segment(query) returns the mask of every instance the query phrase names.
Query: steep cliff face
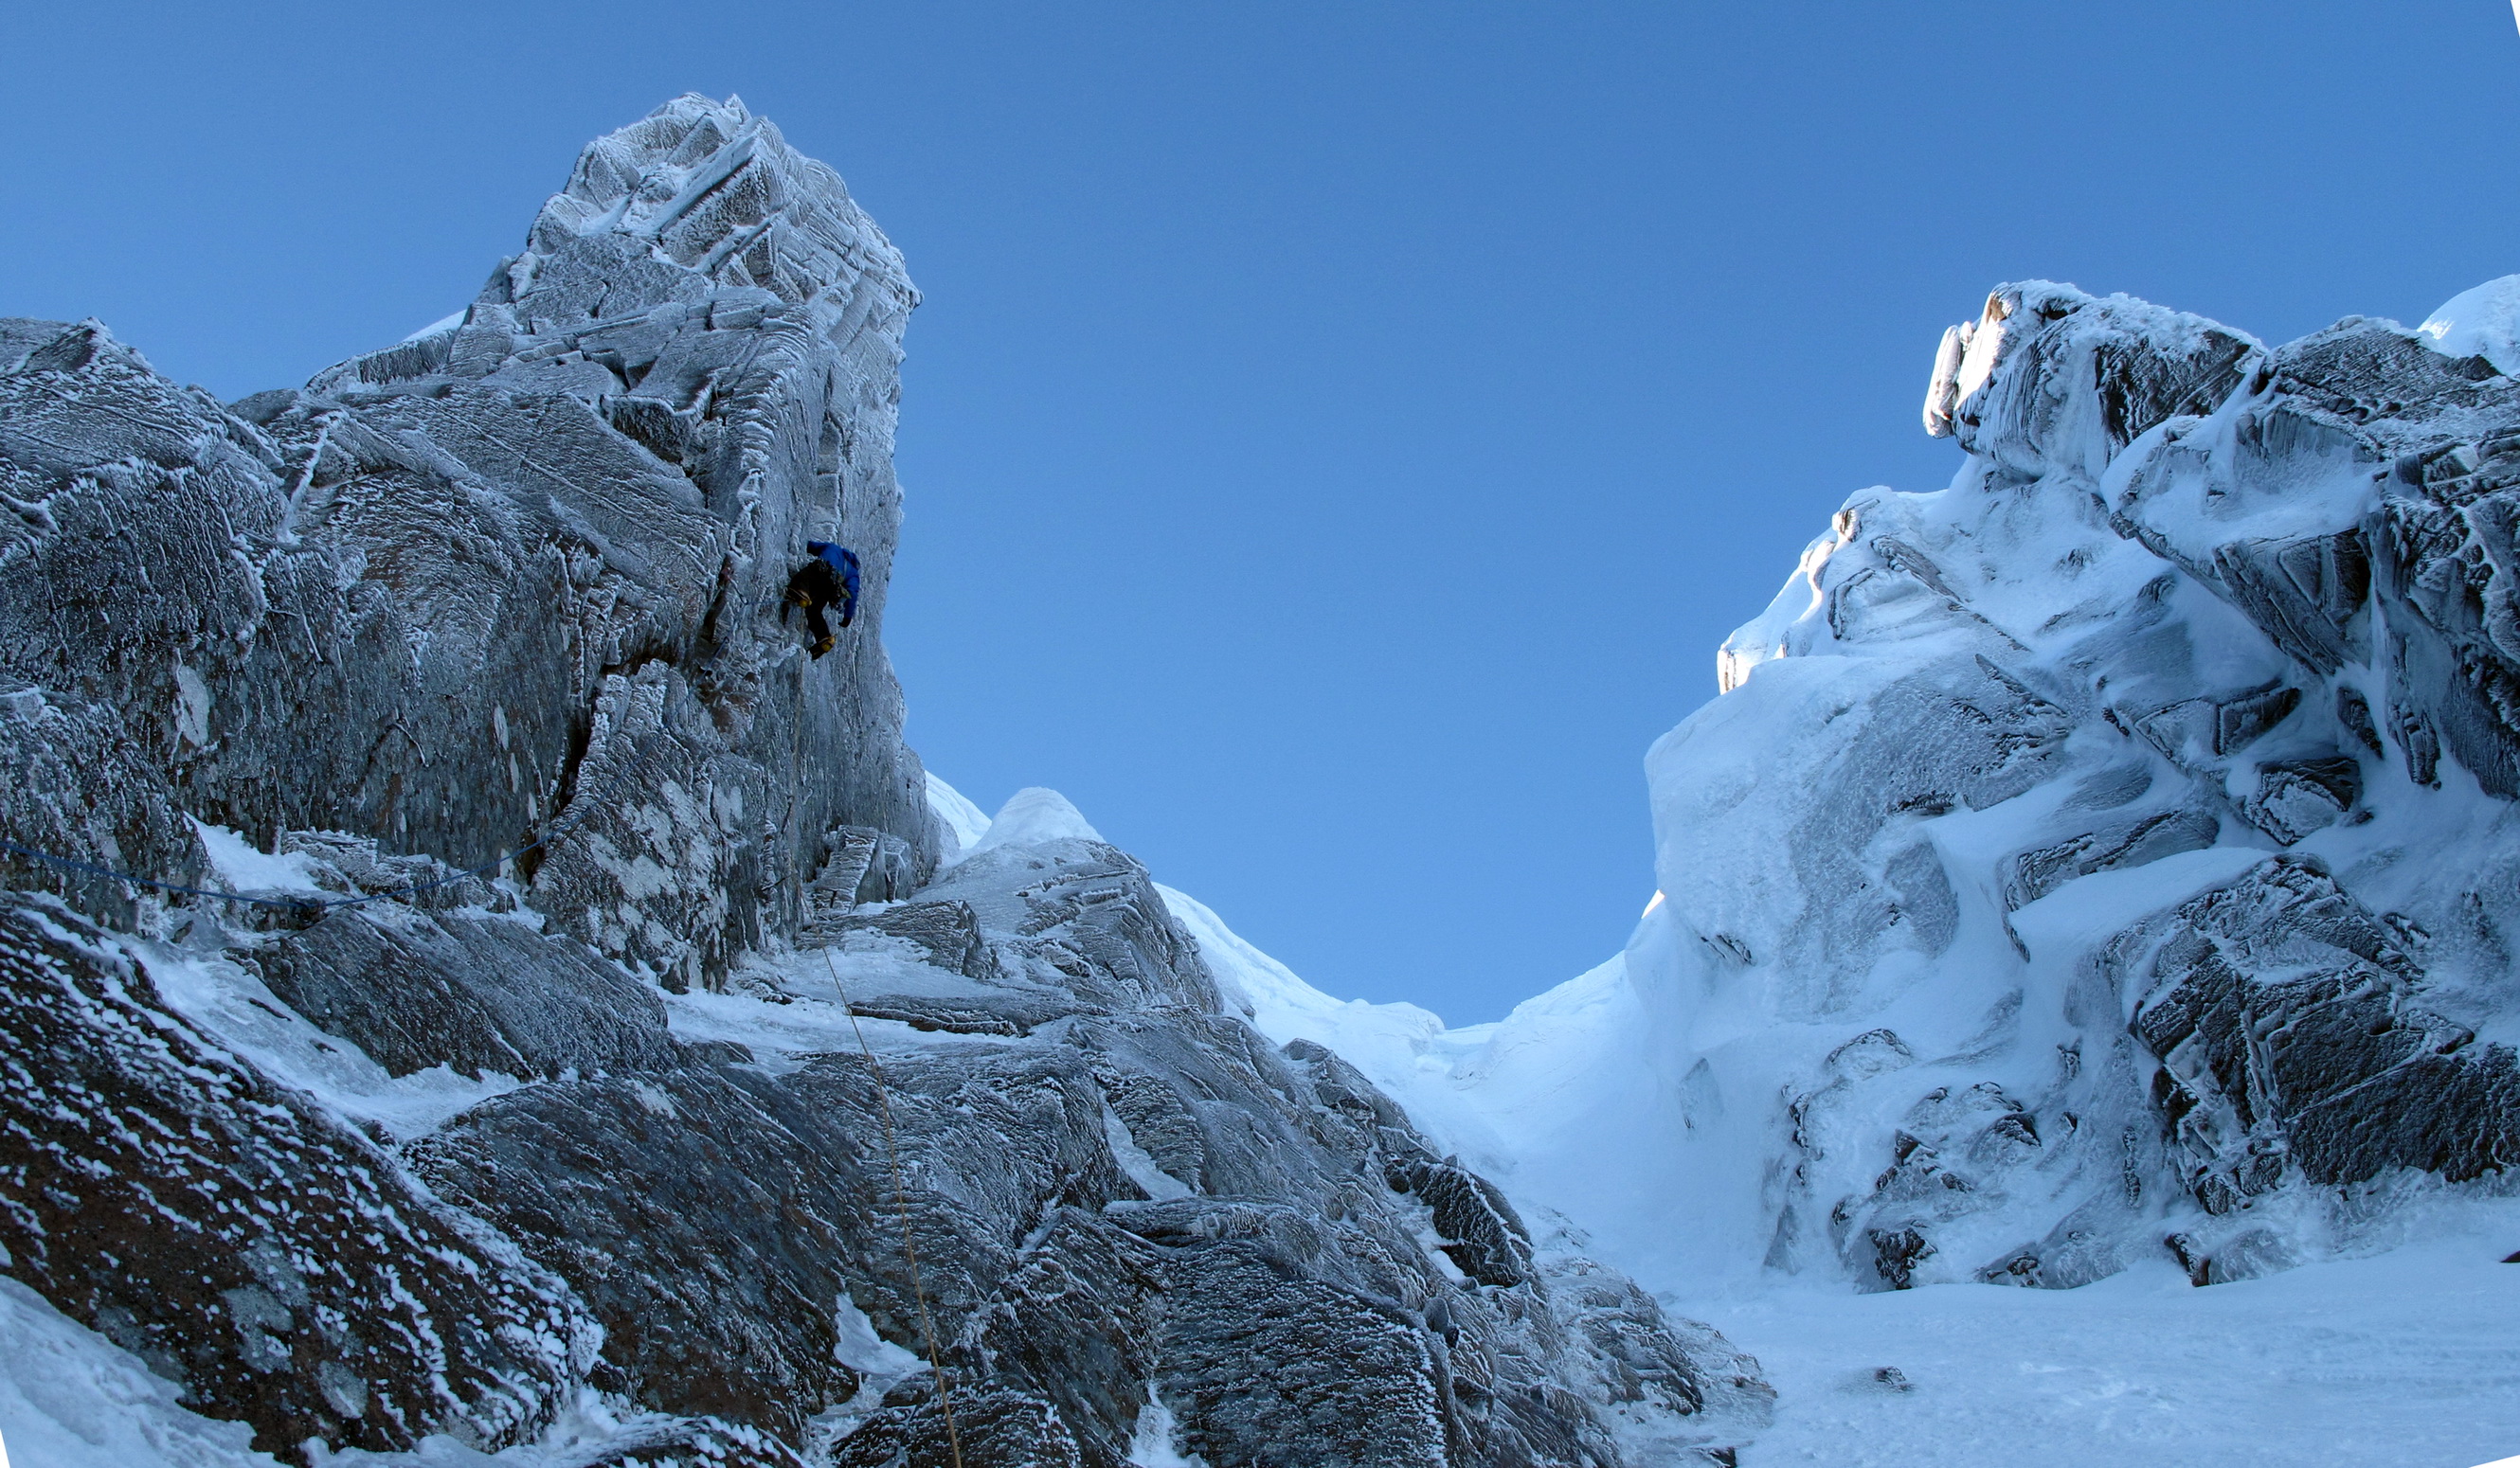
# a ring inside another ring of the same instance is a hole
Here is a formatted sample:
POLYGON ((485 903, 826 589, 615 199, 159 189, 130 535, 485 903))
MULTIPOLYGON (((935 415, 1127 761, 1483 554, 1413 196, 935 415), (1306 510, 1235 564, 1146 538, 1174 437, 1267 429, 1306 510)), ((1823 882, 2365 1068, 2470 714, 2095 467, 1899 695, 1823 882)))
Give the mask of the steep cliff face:
POLYGON ((1719 696, 1649 753, 1661 893, 1622 958, 1454 1048, 1453 1106, 1488 1126, 1515 1187, 1591 1219, 1657 1280, 1757 1268, 1842 1276, 1873 1289, 1958 1279, 2073 1287, 2147 1258, 2177 1258, 2199 1283, 2247 1277, 2374 1238, 2422 1197, 2495 1189, 2520 1151, 2520 1006, 2510 937, 2520 913, 2520 641, 2511 612, 2520 389, 2489 357, 2508 336, 2355 318, 2284 347, 2140 302, 2037 282, 2002 288, 1943 344, 1924 416, 1969 456, 1947 490, 1856 494, 1767 611, 1723 647, 1719 696))
MULTIPOLYGON (((18 684, 9 820, 22 844, 157 876, 202 869, 177 809, 270 845, 288 830, 349 830, 465 867, 496 860, 559 818, 567 829, 513 872, 577 936, 670 985, 712 982, 762 934, 793 931, 803 892, 848 826, 875 833, 904 886, 932 867, 937 845, 878 633, 900 509, 889 463, 900 334, 915 297, 895 251, 831 174, 740 108, 686 99, 595 145, 470 309, 419 337, 227 408, 158 378, 99 327, 13 321, 0 334, 0 441, 12 498, 0 600, 0 673, 18 684), (772 611, 808 537, 846 542, 866 560, 864 614, 832 657, 813 662, 772 611)), ((114 902, 111 884, 74 887, 85 903, 114 902)))
POLYGON ((901 700, 878 637, 900 509, 889 459, 901 328, 915 298, 895 253, 832 176, 737 105, 686 97, 595 145, 470 309, 408 341, 230 406, 167 381, 95 324, 0 323, 0 826, 12 887, 0 896, 0 1268, 57 1309, 7 1294, 10 1315, 108 1361, 90 1379, 138 1402, 134 1359, 181 1394, 144 1403, 152 1441, 210 1444, 233 1461, 358 1450, 407 1462, 835 1464, 1596 1464, 1715 1460, 1765 1417, 1757 1365, 1518 1214, 1331 1051, 1264 1041, 1139 866, 1045 791, 981 823, 900 744, 901 700), (819 662, 777 603, 809 537, 851 545, 867 570, 859 620, 819 662), (112 872, 257 897, 255 906, 125 881, 112 872), (248 1424, 248 1449, 200 1418, 248 1424))

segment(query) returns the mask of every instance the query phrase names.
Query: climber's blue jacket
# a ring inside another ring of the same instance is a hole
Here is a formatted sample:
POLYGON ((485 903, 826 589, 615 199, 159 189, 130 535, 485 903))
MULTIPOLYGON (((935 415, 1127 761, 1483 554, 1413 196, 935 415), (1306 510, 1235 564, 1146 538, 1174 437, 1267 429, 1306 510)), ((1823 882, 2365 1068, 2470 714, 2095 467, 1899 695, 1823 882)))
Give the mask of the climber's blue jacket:
POLYGON ((853 552, 836 544, 809 541, 806 546, 810 554, 818 557, 831 567, 840 586, 841 594, 833 600, 839 610, 838 622, 843 628, 851 624, 860 593, 861 573, 859 558, 853 552))
POLYGON ((839 626, 846 628, 853 620, 862 582, 858 557, 846 548, 831 543, 808 541, 809 559, 790 576, 781 609, 783 624, 790 607, 803 607, 808 629, 814 640, 809 651, 818 659, 832 648, 835 639, 825 617, 826 608, 837 609, 839 626))

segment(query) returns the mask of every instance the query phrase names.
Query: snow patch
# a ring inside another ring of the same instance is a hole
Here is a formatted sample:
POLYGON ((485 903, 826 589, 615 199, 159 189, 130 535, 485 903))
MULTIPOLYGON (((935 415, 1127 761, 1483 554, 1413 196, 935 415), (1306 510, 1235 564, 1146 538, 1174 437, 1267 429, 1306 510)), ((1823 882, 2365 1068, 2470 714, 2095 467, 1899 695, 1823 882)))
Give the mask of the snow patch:
MULTIPOLYGON (((282 1468, 276 1459, 251 1447, 250 1427, 204 1418, 180 1405, 181 1388, 153 1374, 134 1357, 59 1312, 42 1297, 15 1279, 0 1277, 0 1432, 20 1468, 282 1468)), ((0 1455, 0 1468, 13 1459, 0 1455)))
POLYGON ((932 772, 925 774, 925 790, 930 809, 952 842, 940 865, 950 866, 974 849, 991 826, 990 820, 980 808, 932 772))
POLYGON ((1054 789, 1027 786, 1011 797, 966 855, 1009 845, 1036 845, 1066 838, 1102 842, 1104 838, 1066 798, 1054 789))
POLYGON ((2071 1291, 1962 1284, 1865 1295, 1801 1288, 1771 1289, 1752 1299, 1681 1303, 1757 1357, 1778 1390, 1777 1421, 1755 1445, 1759 1462, 1861 1462, 1873 1468, 2057 1462, 2062 1455, 2083 1468, 2151 1468, 2164 1462, 2212 1463, 2221 1468, 2340 1468, 2364 1463, 2476 1465, 2520 1446, 2520 1340, 2507 1325, 2520 1301, 2520 1268, 2497 1262, 2520 1241, 2520 1219, 2505 1209, 2500 1222, 2373 1258, 2317 1264, 2256 1280, 2195 1289, 2166 1259, 2071 1291), (1885 1366, 1908 1380, 1909 1391, 1877 1380, 1885 1366))
POLYGON ((188 817, 219 881, 231 890, 243 892, 274 891, 318 894, 325 892, 315 880, 311 857, 302 853, 276 855, 262 852, 236 830, 188 817))
POLYGON ((1127 1461, 1131 1468, 1208 1468, 1203 1458, 1182 1452, 1177 1445, 1178 1423, 1173 1412, 1163 1402, 1159 1395, 1150 1386, 1148 1403, 1139 1413, 1127 1461))
POLYGON ((2426 344, 2451 357, 2483 356, 2506 377, 2520 372, 2520 275, 2509 275, 2488 282, 2456 294, 2438 308, 2416 329, 2426 344))
POLYGON ((850 1296, 843 1294, 836 1302, 834 1317, 838 1336, 836 1352, 841 1362, 870 1380, 882 1379, 882 1385, 874 1392, 878 1399, 895 1382, 922 1368, 922 1360, 907 1349, 882 1339, 876 1331, 871 1320, 850 1296))

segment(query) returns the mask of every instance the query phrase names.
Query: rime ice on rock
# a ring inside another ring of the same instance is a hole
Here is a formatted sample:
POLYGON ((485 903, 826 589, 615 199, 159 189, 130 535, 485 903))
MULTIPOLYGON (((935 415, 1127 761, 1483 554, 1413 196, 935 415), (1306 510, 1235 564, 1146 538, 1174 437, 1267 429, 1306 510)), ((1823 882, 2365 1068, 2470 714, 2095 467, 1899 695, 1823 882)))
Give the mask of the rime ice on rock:
POLYGON ((81 863, 189 884, 235 880, 359 907, 230 910, 14 859, 0 903, 0 1023, 14 1079, 0 1093, 0 1268, 275 1451, 508 1448, 593 1465, 941 1462, 946 1434, 917 1304, 931 1306, 966 1463, 1117 1468, 1147 1443, 1208 1463, 1616 1464, 1708 1459, 1762 1420, 1757 1366, 1596 1264, 1535 1240, 1508 1203, 1328 1051, 1278 1048, 1228 1011, 1206 959, 1140 867, 1053 791, 1025 791, 988 823, 901 745, 902 701, 878 638, 900 512, 890 461, 902 327, 917 297, 893 249, 833 175, 739 105, 687 96, 594 145, 470 308, 402 342, 230 406, 165 380, 95 323, 0 323, 0 837, 81 863), (836 655, 810 661, 776 601, 808 538, 847 543, 865 563, 864 601, 836 655))
POLYGON ((739 105, 685 98, 594 146, 460 323, 226 408, 165 381, 98 328, 13 322, 1 334, 0 439, 10 478, 0 673, 41 692, 8 757, 34 763, 6 798, 26 845, 162 876, 194 869, 189 839, 148 824, 143 789, 268 846, 285 829, 344 829, 470 867, 559 822, 567 831, 518 870, 571 934, 671 986, 714 983, 742 948, 802 920, 805 886, 850 838, 893 852, 870 898, 923 874, 939 848, 917 762, 899 743, 900 696, 878 638, 900 506, 890 464, 901 331, 916 297, 896 253, 827 167, 801 157, 739 105), (813 663, 770 612, 809 537, 848 542, 866 563, 865 610, 836 656, 813 663), (185 568, 183 589, 136 586, 141 567, 185 568), (121 715, 119 737, 86 731, 99 709, 121 715))
POLYGON ((2361 317, 2272 349, 2204 319, 2042 282, 2003 287, 1937 353, 1924 419, 1968 455, 1947 490, 1855 494, 1767 611, 1724 645, 1719 696, 1649 753, 1661 893, 1622 959, 1456 1048, 1454 1105, 1488 1124, 1520 1190, 1585 1218, 1659 1283, 1767 1268, 1887 1288, 1957 1279, 2072 1287, 2145 1259, 2178 1260, 2200 1281, 2239 1278, 2354 1246, 2403 1202, 2489 1178, 2520 1160, 2520 1058, 2502 1042, 2520 1009, 2508 983, 2520 908, 2520 384, 2508 377, 2511 280, 2458 296, 2419 333, 2361 317))

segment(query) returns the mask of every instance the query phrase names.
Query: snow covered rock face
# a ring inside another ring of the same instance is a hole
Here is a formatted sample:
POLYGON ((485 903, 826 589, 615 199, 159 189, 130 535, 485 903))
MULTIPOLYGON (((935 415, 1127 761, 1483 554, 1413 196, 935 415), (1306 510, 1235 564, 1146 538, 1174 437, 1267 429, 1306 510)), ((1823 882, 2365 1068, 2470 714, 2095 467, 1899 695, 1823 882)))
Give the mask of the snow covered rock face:
POLYGON ((1769 610, 1723 648, 1720 697, 1659 741, 1649 756, 1663 898, 1637 934, 1621 975, 1650 1041, 1652 1071, 1624 1101, 1656 1138, 1655 1185, 1559 1191, 1600 1205, 1603 1225, 1676 1266, 1844 1270, 1872 1288, 1961 1278, 2070 1287, 2169 1249, 2202 1281, 2241 1277, 2347 1243, 2398 1197, 2497 1177, 2520 1155, 2511 927, 2520 917, 2520 624, 2512 609, 2520 519, 2520 383, 2388 322, 2358 319, 2272 350, 2221 326, 2133 301, 2034 282, 2000 289, 1937 359, 1925 420, 1970 453, 1947 490, 1855 495, 1769 610), (1691 1184, 1659 1221, 1693 1243, 1648 1241, 1649 1198, 1691 1184))
POLYGON ((135 954, 113 938, 45 900, 22 900, 0 912, 0 1028, 12 1073, 0 1151, 0 1239, 8 1270, 185 1389, 196 1410, 251 1421, 270 1446, 312 1439, 362 1446, 400 1446, 421 1430, 450 1431, 492 1447, 539 1429, 592 1362, 599 1331, 561 1282, 410 1184, 378 1144, 168 1011, 135 954))
MULTIPOLYGON (((198 865, 169 806, 271 843, 285 830, 347 829, 471 867, 563 819, 567 834, 523 862, 541 907, 589 943, 672 985, 715 982, 742 947, 799 920, 805 888, 852 828, 899 853, 884 875, 904 887, 933 863, 937 842, 916 761, 899 743, 900 694, 878 638, 900 509, 890 465, 900 331, 916 298, 897 254, 833 176, 738 107, 687 97, 595 145, 472 307, 429 334, 227 408, 165 380, 96 326, 11 321, 0 337, 0 678, 15 686, 1 757, 16 776, 0 817, 22 845, 177 879, 198 865), (776 602, 809 537, 850 544, 867 567, 861 615, 832 657, 810 662, 776 602)), ((38 868, 24 875, 104 912, 120 895, 38 868)))
POLYGON ((12 858, 0 906, 0 1269, 43 1296, 126 1397, 143 1369, 175 1384, 150 1407, 156 1437, 234 1443, 188 1412, 247 1423, 261 1454, 420 1464, 500 1460, 609 1467, 965 1464, 1614 1465, 1717 1460, 1765 1417, 1757 1365, 1599 1265, 1530 1233, 1509 1204, 1327 1049, 1273 1045, 1249 1026, 1144 871, 1051 791, 1023 791, 987 829, 900 744, 901 701, 878 638, 899 506, 888 464, 899 334, 913 297, 897 257, 832 176, 737 106, 687 97, 590 148, 517 256, 458 319, 289 389, 223 406, 165 380, 97 325, 0 321, 0 838, 103 867, 301 904, 236 910, 12 858), (836 655, 811 663, 775 604, 807 537, 844 541, 865 559, 866 598, 836 655), (550 844, 480 876, 529 831, 550 844))

